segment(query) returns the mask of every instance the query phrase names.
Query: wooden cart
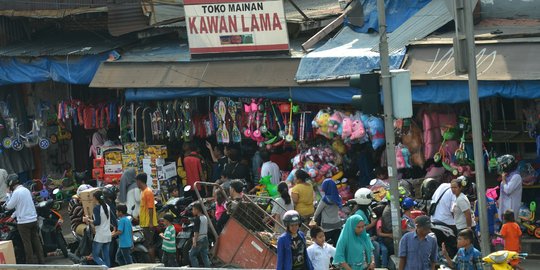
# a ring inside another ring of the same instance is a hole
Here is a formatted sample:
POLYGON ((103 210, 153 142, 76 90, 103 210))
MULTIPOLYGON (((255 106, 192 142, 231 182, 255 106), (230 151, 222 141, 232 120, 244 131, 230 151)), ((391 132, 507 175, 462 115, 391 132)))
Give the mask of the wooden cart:
MULTIPOLYGON (((244 195, 235 210, 230 217, 219 236, 216 234, 216 242, 211 253, 226 265, 243 268, 254 269, 275 269, 277 262, 277 251, 275 246, 265 243, 260 236, 261 232, 268 234, 274 234, 272 223, 277 224, 283 228, 283 225, 276 220, 259 205, 268 206, 273 204, 273 199, 268 197, 256 197, 244 195)), ((211 186, 217 189, 217 192, 224 192, 220 186, 212 183, 201 183, 197 182, 194 186, 211 186)), ((215 234, 215 229, 211 229, 215 234)))

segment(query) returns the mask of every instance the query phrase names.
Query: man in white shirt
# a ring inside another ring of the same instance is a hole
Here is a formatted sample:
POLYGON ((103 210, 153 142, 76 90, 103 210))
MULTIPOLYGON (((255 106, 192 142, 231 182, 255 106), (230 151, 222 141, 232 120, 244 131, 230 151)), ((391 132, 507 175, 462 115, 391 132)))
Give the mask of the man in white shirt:
POLYGON ((9 189, 12 193, 7 202, 6 207, 7 210, 15 209, 11 217, 10 223, 16 218, 17 220, 17 227, 23 243, 27 264, 36 264, 34 257, 35 254, 37 257, 37 264, 44 264, 44 256, 42 246, 39 235, 39 229, 37 221, 37 215, 31 192, 23 186, 19 184, 19 180, 17 174, 12 174, 7 177, 7 182, 9 189))
POLYGON ((457 230, 456 228, 452 210, 452 207, 455 202, 456 198, 454 194, 452 193, 450 183, 442 183, 437 189, 434 193, 431 200, 432 205, 438 202, 437 207, 436 205, 435 213, 431 216, 431 220, 433 224, 432 230, 436 235, 439 246, 444 242, 451 257, 455 255, 457 251, 457 230), (442 231, 437 228, 442 226, 453 231, 454 235, 453 237, 447 237, 442 231))
POLYGON ((278 185, 280 181, 281 183, 281 172, 278 165, 270 160, 270 153, 267 151, 262 151, 261 153, 260 151, 260 156, 263 162, 261 169, 261 173, 260 174, 261 178, 270 175, 271 177, 271 184, 278 185))

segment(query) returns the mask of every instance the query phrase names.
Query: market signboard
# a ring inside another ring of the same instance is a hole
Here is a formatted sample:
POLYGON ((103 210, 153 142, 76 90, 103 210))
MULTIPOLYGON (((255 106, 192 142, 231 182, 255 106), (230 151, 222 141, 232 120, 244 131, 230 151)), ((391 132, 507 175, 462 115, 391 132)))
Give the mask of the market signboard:
POLYGON ((282 0, 249 1, 245 0, 184 0, 184 4, 189 44, 191 54, 201 54, 268 51, 284 51, 289 49, 288 35, 282 0))

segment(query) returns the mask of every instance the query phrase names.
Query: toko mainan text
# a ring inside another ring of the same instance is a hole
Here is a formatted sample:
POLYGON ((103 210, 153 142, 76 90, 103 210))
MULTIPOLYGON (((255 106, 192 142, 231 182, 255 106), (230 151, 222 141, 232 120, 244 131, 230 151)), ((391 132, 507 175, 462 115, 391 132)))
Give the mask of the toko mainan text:
POLYGON ((190 34, 221 33, 249 32, 282 30, 282 24, 279 16, 277 12, 269 13, 264 11, 264 3, 259 2, 255 3, 237 3, 223 4, 201 5, 204 15, 197 17, 189 17, 188 26, 190 34), (249 12, 262 11, 261 13, 253 14, 231 14, 241 12, 249 12))

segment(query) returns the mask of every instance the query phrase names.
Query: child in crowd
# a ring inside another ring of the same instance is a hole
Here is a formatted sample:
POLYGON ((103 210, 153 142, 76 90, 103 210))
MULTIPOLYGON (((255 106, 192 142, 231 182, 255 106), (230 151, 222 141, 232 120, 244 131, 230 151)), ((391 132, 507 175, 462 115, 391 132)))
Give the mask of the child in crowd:
POLYGON ((335 255, 336 249, 331 245, 325 242, 325 234, 322 228, 318 226, 316 226, 310 229, 310 235, 314 242, 311 246, 307 248, 307 252, 315 270, 327 270, 330 268, 331 260, 335 255))
POLYGON ((278 238, 277 249, 277 264, 276 269, 279 270, 302 269, 309 270, 313 270, 313 266, 307 252, 305 236, 304 236, 303 232, 299 231, 300 225, 302 223, 301 218, 298 212, 294 210, 288 210, 283 216, 283 223, 287 231, 278 238))
MULTIPOLYGON (((498 210, 496 200, 487 196, 486 197, 487 206, 488 220, 488 226, 489 230, 490 238, 493 238, 495 235, 495 228, 496 224, 501 222, 500 221, 498 215, 498 210)), ((476 231, 477 235, 480 235, 479 215, 478 208, 478 201, 476 201, 474 205, 474 211, 476 224, 476 231)))
POLYGON ((407 197, 402 200, 401 206, 403 211, 402 220, 402 231, 405 232, 411 232, 416 230, 414 218, 413 218, 411 213, 414 208, 417 204, 412 198, 407 197))
POLYGON ((133 262, 131 254, 131 250, 133 246, 132 227, 131 221, 127 217, 127 206, 122 204, 117 206, 116 213, 119 219, 117 229, 113 232, 113 236, 119 236, 119 246, 116 255, 116 261, 120 266, 130 264, 134 263, 133 262))
POLYGON ((178 187, 174 186, 172 187, 170 187, 168 191, 169 191, 170 197, 171 198, 176 198, 180 197, 180 195, 178 187))
POLYGON ((444 256, 449 267, 453 269, 484 269, 482 261, 482 255, 473 245, 474 236, 474 232, 470 229, 464 229, 458 233, 457 244, 459 249, 454 259, 450 258, 447 251, 444 243, 442 243, 442 253, 444 256))
POLYGON ((163 216, 163 221, 166 227, 165 231, 158 235, 163 239, 162 244, 162 248, 163 252, 162 257, 162 262, 165 267, 178 267, 178 264, 176 260, 176 232, 175 228, 172 223, 174 218, 171 214, 167 214, 163 216))
MULTIPOLYGON (((519 226, 515 221, 515 216, 512 210, 509 209, 504 212, 504 223, 498 235, 504 239, 504 250, 519 252, 521 251, 520 239, 522 235, 522 232, 519 226)), ((523 269, 519 265, 520 261, 521 260, 517 259, 510 262, 511 265, 517 269, 523 269)))
POLYGON ((203 209, 201 203, 195 203, 193 207, 192 213, 195 218, 193 232, 192 247, 189 252, 190 261, 192 267, 199 267, 199 261, 198 257, 201 256, 203 261, 204 267, 208 268, 211 265, 208 254, 209 249, 208 236, 208 221, 207 217, 203 213, 203 209))

